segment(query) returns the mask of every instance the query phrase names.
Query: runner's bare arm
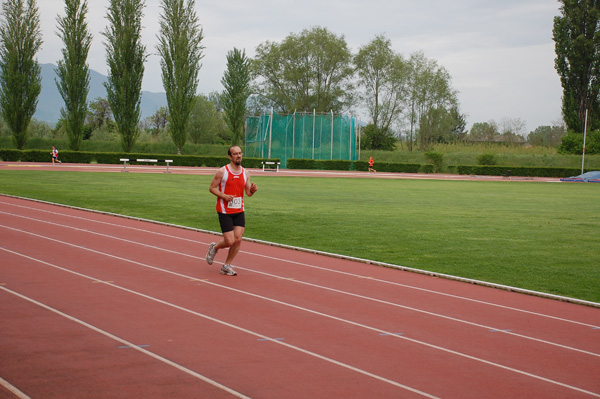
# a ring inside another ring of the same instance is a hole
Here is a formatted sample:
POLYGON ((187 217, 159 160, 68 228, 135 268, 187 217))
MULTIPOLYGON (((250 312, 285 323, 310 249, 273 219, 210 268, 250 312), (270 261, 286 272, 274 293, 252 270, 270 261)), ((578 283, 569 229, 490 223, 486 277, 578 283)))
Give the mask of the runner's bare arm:
POLYGON ((247 173, 247 180, 245 186, 245 192, 248 197, 252 196, 258 189, 256 184, 250 182, 250 177, 247 173))
POLYGON ((234 198, 232 195, 228 195, 223 193, 219 190, 219 185, 223 177, 224 173, 224 167, 221 167, 215 174, 211 182, 209 190, 212 194, 228 202, 232 200, 234 198))

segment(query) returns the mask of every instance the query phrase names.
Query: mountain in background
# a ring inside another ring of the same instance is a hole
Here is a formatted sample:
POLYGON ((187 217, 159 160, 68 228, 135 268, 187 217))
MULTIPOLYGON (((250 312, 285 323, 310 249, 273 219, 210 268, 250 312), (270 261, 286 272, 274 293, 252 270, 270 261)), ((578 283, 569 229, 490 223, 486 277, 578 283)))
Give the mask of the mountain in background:
MULTIPOLYGON (((55 70, 57 66, 53 64, 40 64, 42 77, 42 87, 41 92, 38 98, 38 105, 34 116, 37 120, 46 122, 53 126, 57 123, 60 118, 60 110, 65 105, 56 85, 56 75, 55 70)), ((162 107, 167 107, 166 93, 155 93, 146 91, 142 91, 141 108, 141 120, 153 114, 162 107)), ((106 90, 103 84, 107 81, 107 77, 95 71, 90 70, 90 86, 88 96, 88 103, 98 98, 107 98, 106 90)))

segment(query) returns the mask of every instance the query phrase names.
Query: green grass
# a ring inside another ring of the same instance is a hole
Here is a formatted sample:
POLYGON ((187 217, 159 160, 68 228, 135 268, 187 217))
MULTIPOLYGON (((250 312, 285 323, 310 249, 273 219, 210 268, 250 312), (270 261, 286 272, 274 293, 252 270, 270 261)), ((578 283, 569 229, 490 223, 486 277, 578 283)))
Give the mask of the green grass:
MULTIPOLYGON (((254 176, 253 180, 260 186, 256 197, 247 200, 247 237, 347 255, 592 301, 600 303, 600 271, 598 251, 600 247, 600 185, 520 182, 491 182, 363 179, 343 178, 335 179, 265 176, 254 176)), ((0 171, 0 191, 4 193, 129 215, 215 231, 219 231, 215 210, 215 199, 208 191, 210 176, 24 171, 0 171)))

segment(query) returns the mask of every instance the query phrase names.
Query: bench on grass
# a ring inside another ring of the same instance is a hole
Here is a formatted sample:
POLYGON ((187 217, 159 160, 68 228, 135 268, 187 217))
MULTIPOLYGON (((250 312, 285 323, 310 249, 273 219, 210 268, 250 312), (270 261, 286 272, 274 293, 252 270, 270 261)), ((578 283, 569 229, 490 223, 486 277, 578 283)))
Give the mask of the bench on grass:
MULTIPOLYGON (((136 162, 152 163, 165 162, 166 164, 166 171, 163 173, 170 173, 169 168, 169 164, 173 162, 173 160, 168 160, 148 159, 135 159, 136 162)), ((130 160, 131 159, 125 158, 120 158, 120 161, 124 163, 124 168, 122 172, 127 172, 126 168, 127 164, 130 160)))
POLYGON ((265 168, 266 167, 270 169, 266 169, 267 170, 272 170, 273 165, 277 168, 274 170, 278 173, 279 169, 280 162, 264 161, 262 161, 262 170, 265 171, 265 168))

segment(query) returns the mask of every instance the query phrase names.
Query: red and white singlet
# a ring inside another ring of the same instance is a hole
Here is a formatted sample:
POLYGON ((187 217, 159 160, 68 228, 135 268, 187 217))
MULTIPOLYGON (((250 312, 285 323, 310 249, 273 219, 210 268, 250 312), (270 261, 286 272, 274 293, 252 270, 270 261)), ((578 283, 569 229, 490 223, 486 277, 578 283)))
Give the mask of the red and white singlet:
POLYGON ((239 213, 244 211, 244 203, 243 199, 244 195, 246 182, 247 178, 245 169, 242 167, 240 174, 235 174, 231 172, 228 165, 225 165, 225 169, 223 177, 219 185, 220 192, 228 195, 232 195, 235 197, 232 201, 227 202, 220 198, 217 199, 217 212, 227 214, 239 213))

